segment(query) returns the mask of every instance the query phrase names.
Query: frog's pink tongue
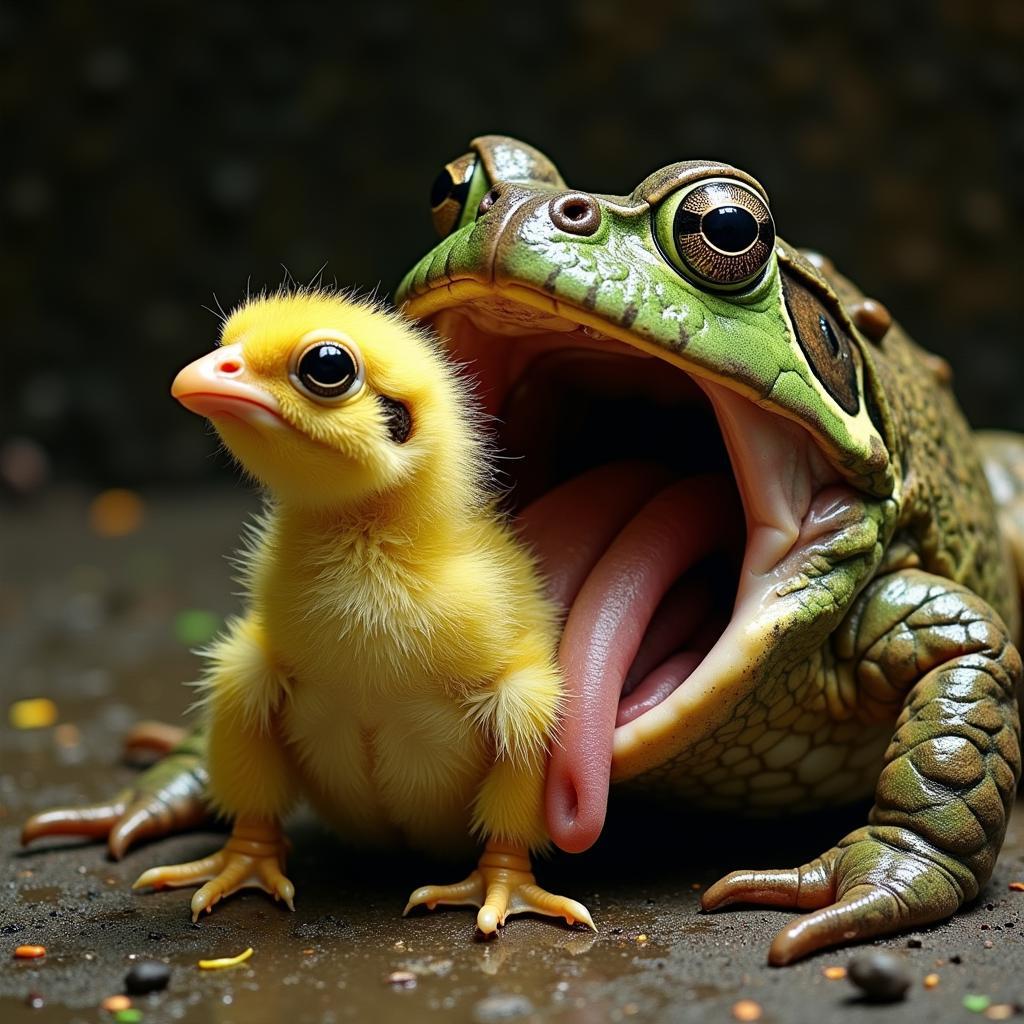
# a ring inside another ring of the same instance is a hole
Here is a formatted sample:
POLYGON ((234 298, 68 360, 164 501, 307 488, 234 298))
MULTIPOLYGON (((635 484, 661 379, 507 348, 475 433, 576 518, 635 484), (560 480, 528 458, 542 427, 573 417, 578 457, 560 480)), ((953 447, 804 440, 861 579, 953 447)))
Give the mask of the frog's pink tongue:
MULTIPOLYGON (((562 729, 549 766, 546 801, 549 832, 558 846, 573 853, 589 848, 601 832, 606 811, 614 729, 624 683, 661 599, 686 570, 720 546, 730 517, 723 515, 731 480, 705 476, 677 482, 649 496, 664 479, 638 467, 619 466, 614 472, 644 482, 639 493, 621 485, 605 492, 607 504, 590 502, 596 482, 614 468, 609 466, 566 484, 546 499, 545 515, 535 515, 534 506, 524 514, 524 531, 537 550, 544 567, 560 585, 557 596, 571 606, 561 642, 560 657, 566 676, 567 701, 562 729), (567 552, 570 569, 562 572, 563 553, 556 541, 565 534, 565 524, 574 524, 573 542, 567 552)), ((696 663, 691 657, 685 665, 666 662, 661 673, 688 675, 696 663)), ((639 687, 671 688, 672 684, 652 679, 639 687)))

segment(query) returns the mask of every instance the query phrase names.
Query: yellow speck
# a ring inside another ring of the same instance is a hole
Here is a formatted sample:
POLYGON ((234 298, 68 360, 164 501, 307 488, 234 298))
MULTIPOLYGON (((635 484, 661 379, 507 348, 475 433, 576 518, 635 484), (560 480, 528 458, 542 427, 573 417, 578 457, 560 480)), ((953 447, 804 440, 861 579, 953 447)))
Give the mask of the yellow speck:
POLYGON ((144 506, 141 498, 135 492, 124 489, 110 489, 100 493, 92 502, 89 508, 89 520, 92 530, 100 536, 109 537, 121 537, 135 532, 140 526, 143 520, 144 506))
POLYGON ((845 967, 841 966, 827 966, 822 970, 823 975, 829 980, 840 980, 846 977, 847 971, 845 967))
POLYGON ((56 704, 47 698, 32 698, 18 701, 10 705, 8 712, 9 721, 12 727, 23 730, 50 727, 57 721, 58 711, 56 704))
POLYGON ((936 973, 930 973, 924 977, 923 984, 925 988, 930 989, 937 987, 940 983, 940 975, 936 973))
POLYGON ((233 957, 218 958, 201 960, 198 963, 199 968, 206 970, 227 968, 235 966, 246 961, 253 955, 254 951, 251 946, 243 952, 233 957))
POLYGON ((760 1020, 763 1012, 760 1004, 753 1000, 748 999, 744 999, 735 1003, 732 1008, 732 1015, 736 1020, 746 1022, 751 1022, 760 1020))

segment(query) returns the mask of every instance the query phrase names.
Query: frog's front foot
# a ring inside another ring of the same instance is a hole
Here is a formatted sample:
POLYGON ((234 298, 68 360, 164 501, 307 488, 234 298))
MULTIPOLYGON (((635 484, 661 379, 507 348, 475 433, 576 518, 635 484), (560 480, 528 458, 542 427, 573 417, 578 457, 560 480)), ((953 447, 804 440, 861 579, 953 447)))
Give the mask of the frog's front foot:
POLYGON ((769 963, 781 967, 823 948, 861 940, 933 922, 953 914, 971 890, 971 882, 961 864, 906 828, 869 826, 853 832, 832 849, 802 867, 786 870, 736 870, 708 888, 700 903, 704 911, 713 911, 731 904, 744 903, 812 911, 780 931, 770 947, 769 963))
POLYGON ((191 907, 193 923, 203 911, 210 913, 221 899, 245 888, 260 888, 294 910, 294 886, 283 873, 287 849, 286 841, 277 826, 264 823, 239 821, 234 828, 231 838, 222 850, 208 857, 184 864, 155 867, 143 873, 133 885, 134 889, 150 887, 157 889, 186 886, 206 882, 192 896, 191 907))
POLYGON ((480 908, 477 917, 477 927, 483 935, 492 935, 512 914, 531 913, 564 918, 568 924, 582 923, 596 931, 589 911, 579 902, 552 894, 538 886, 532 872, 528 853, 521 847, 489 841, 477 867, 464 881, 451 885, 430 885, 419 888, 412 893, 403 913, 425 904, 430 910, 439 904, 476 906, 480 908))

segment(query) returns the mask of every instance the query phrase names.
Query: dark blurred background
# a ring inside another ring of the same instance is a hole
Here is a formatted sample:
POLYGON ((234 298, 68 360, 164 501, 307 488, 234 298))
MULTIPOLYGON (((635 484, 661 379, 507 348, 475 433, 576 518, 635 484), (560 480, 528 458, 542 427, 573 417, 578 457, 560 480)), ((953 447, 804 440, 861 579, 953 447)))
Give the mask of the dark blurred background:
POLYGON ((478 133, 518 134, 550 153, 569 182, 593 191, 627 192, 650 170, 677 159, 705 156, 733 162, 757 175, 771 194, 779 232, 791 242, 820 249, 899 317, 918 341, 951 360, 964 406, 975 423, 1024 429, 1021 227, 1024 184, 1024 5, 1019 0, 828 3, 824 0, 519 3, 490 7, 452 3, 81 2, 0 5, 0 214, 3 218, 0 257, 0 474, 8 491, 77 480, 95 488, 206 479, 230 472, 209 434, 167 394, 177 368, 211 346, 218 323, 203 306, 233 306, 252 286, 277 285, 285 268, 302 282, 327 263, 326 278, 388 291, 433 241, 427 198, 436 171, 478 133))

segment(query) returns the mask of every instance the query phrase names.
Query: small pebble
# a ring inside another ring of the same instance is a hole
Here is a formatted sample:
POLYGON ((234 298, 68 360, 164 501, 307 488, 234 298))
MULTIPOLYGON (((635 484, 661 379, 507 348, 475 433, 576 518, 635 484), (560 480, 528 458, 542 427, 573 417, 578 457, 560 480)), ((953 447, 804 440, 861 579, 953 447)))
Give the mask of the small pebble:
POLYGON ((41 945, 21 945, 16 948, 13 954, 15 958, 22 959, 37 959, 45 956, 47 952, 46 947, 41 945))
POLYGON ((413 988, 417 985, 417 980, 416 976, 413 972, 405 970, 393 971, 386 979, 387 984, 400 988, 413 988))
POLYGON ((932 989, 936 987, 940 984, 940 975, 936 973, 930 973, 924 977, 923 982, 924 987, 928 989, 932 989))
POLYGON ((107 997, 101 1003, 101 1009, 112 1013, 116 1013, 131 1008, 131 999, 127 996, 122 994, 118 994, 107 997))
POLYGON ((732 1007, 732 1015, 736 1020, 746 1022, 753 1022, 761 1019, 763 1011, 761 1005, 754 1000, 744 999, 736 1002, 732 1007))
POLYGON ((992 1004, 984 1011, 984 1015, 987 1019, 994 1020, 1006 1020, 1015 1015, 1017 1011, 1017 1007, 1012 1004, 992 1004))
POLYGON ((991 1003, 991 999, 985 995, 969 993, 963 997, 962 1004, 968 1011, 975 1013, 982 1013, 990 1007, 991 1003))
POLYGON ((484 998, 476 1003, 472 1012, 472 1018, 475 1024, 499 1024, 504 1021, 517 1019, 533 1013, 534 1007, 530 1000, 524 996, 511 994, 500 994, 484 998))
POLYGON ((167 987, 171 976, 171 967, 162 961, 150 960, 143 960, 134 964, 125 976, 125 989, 128 994, 138 995, 161 990, 167 987))
POLYGON ((845 967, 841 966, 826 966, 822 972, 825 978, 829 980, 841 980, 847 976, 847 971, 845 967))
POLYGON ((882 951, 872 951, 857 955, 849 962, 848 975, 851 982, 862 991, 869 1000, 879 1002, 894 1002, 904 998, 911 982, 899 958, 882 951))
POLYGON ((983 944, 984 948, 989 949, 993 948, 994 944, 992 940, 985 940, 983 944))
POLYGON ((40 993, 32 992, 27 995, 25 1002, 27 1006, 32 1009, 40 1009, 45 1007, 45 999, 40 993))

